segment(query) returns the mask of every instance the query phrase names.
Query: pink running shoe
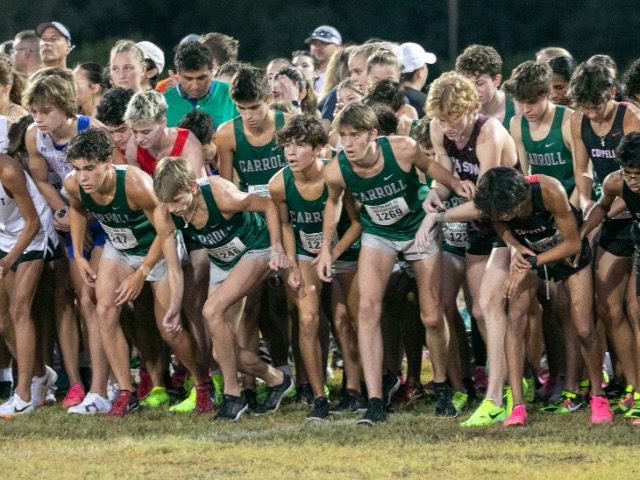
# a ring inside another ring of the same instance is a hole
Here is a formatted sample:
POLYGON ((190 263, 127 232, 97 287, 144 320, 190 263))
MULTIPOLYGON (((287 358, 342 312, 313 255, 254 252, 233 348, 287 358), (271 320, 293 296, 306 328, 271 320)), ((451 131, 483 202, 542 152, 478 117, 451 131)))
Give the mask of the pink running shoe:
POLYGON ((503 422, 504 426, 525 426, 528 415, 524 406, 525 405, 518 405, 513 407, 511 415, 503 422))
POLYGON ((62 407, 66 409, 70 407, 80 405, 85 397, 85 392, 84 388, 82 384, 73 384, 67 393, 62 403, 62 407))
POLYGON ((591 418, 591 423, 599 423, 612 422, 612 413, 608 403, 607 399, 601 396, 597 396, 593 395, 590 401, 591 411, 592 409, 591 418))

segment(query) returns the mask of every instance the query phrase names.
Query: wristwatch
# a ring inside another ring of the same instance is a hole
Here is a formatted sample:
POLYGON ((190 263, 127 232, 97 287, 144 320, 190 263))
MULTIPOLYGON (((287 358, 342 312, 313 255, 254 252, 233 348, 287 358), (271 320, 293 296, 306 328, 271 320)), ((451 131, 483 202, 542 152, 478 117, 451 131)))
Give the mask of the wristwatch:
POLYGON ((537 256, 527 254, 523 256, 526 261, 531 265, 531 269, 532 273, 537 274, 538 270, 537 261, 537 256))
POLYGON ((296 100, 292 100, 291 103, 295 108, 300 108, 300 102, 296 100))

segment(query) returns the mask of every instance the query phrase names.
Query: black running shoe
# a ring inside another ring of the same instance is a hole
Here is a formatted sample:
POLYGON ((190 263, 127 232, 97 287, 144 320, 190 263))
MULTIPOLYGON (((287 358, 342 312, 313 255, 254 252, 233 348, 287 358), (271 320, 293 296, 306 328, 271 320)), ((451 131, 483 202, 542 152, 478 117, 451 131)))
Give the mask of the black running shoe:
POLYGON ((391 400, 393 395, 399 388, 401 384, 401 379, 396 375, 386 374, 383 376, 382 387, 382 395, 386 406, 391 405, 391 400))
POLYGON ((329 414, 339 414, 352 413, 364 410, 365 406, 364 399, 362 396, 349 391, 343 396, 341 401, 334 407, 330 409, 329 414))
POLYGON ((434 394, 436 405, 436 417, 448 417, 452 418, 457 417, 458 413, 452 401, 452 389, 446 384, 441 386, 435 387, 434 394))
POLYGON ((323 396, 315 399, 313 408, 307 416, 307 420, 325 420, 329 416, 330 410, 330 405, 327 397, 323 396))
POLYGON ((245 399, 247 403, 249 412, 250 411, 252 411, 256 409, 258 405, 257 398, 257 394, 254 390, 250 389, 245 389, 244 392, 245 399))
POLYGON ((244 393, 242 393, 240 397, 233 396, 225 394, 222 402, 214 418, 216 420, 238 421, 241 417, 248 409, 248 405, 245 399, 244 393))
POLYGON ((313 406, 314 398, 312 389, 310 384, 306 383, 296 387, 297 394, 296 394, 298 401, 304 403, 308 406, 313 406))
POLYGON ((383 400, 378 398, 370 398, 368 401, 368 406, 365 415, 361 419, 357 421, 357 425, 361 425, 374 426, 385 421, 387 415, 385 411, 385 405, 383 400))
POLYGON ((294 382, 290 375, 285 373, 282 384, 272 387, 268 387, 265 399, 258 405, 254 411, 254 415, 260 415, 272 411, 276 411, 279 407, 281 402, 294 387, 294 382))

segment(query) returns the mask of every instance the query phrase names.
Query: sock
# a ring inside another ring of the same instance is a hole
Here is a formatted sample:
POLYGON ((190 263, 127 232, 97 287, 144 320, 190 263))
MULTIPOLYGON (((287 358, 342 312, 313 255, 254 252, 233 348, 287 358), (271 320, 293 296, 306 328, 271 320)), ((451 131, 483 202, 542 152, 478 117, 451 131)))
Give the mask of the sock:
POLYGON ((284 373, 289 375, 292 376, 292 370, 291 365, 287 364, 285 365, 284 365, 277 367, 276 368, 284 373))
POLYGON ((0 382, 12 382, 13 384, 13 379, 12 368, 3 368, 5 369, 0 369, 0 382))

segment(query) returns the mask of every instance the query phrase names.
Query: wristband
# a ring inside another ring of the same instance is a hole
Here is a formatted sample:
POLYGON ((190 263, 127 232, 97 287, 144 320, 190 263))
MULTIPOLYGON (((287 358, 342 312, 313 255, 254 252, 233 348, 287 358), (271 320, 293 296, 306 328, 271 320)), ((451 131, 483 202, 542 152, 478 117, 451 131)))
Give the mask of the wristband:
POLYGON ((538 270, 537 261, 537 256, 527 254, 523 256, 526 261, 531 265, 531 269, 532 273, 537 274, 538 270))
POLYGON ((269 257, 271 259, 272 259, 280 255, 284 254, 284 252, 280 252, 276 253, 271 253, 269 257))
POLYGON ((446 211, 444 210, 443 210, 439 212, 438 223, 442 224, 445 223, 446 223, 445 216, 446 211))

